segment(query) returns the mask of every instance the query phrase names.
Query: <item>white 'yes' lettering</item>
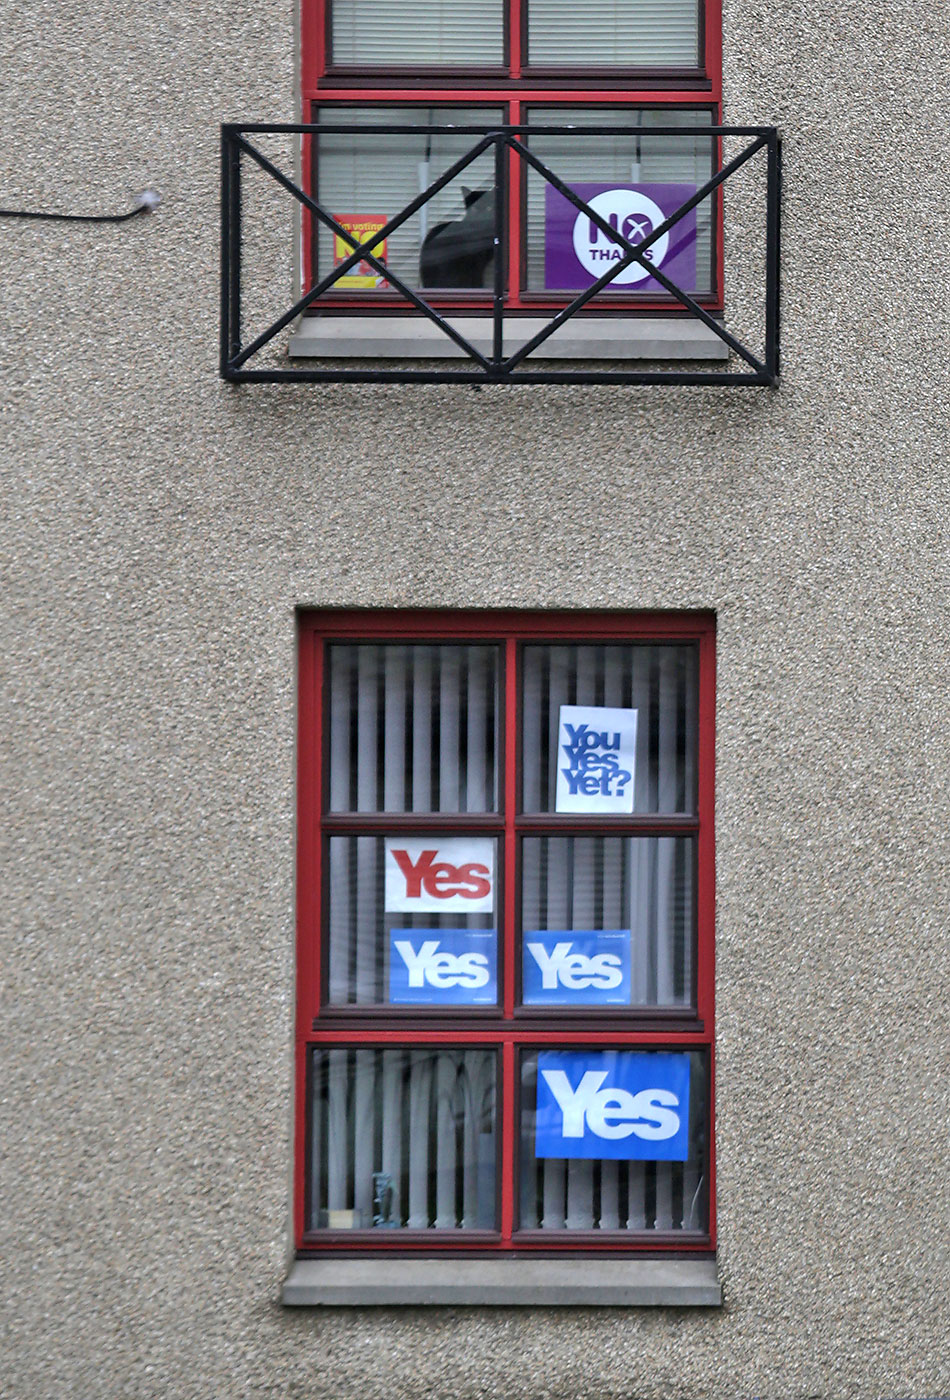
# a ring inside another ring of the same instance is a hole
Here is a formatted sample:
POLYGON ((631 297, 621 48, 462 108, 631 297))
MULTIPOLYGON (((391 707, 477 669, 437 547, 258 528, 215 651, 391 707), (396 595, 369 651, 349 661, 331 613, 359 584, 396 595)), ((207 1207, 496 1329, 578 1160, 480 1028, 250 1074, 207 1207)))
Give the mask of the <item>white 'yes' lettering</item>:
POLYGON ((621 960, 618 955, 603 953, 589 957, 583 954, 571 952, 572 942, 558 942, 549 953, 542 943, 528 942, 527 947, 541 970, 543 990, 556 990, 559 984, 571 990, 585 990, 591 988, 606 990, 618 987, 622 981, 621 960))
POLYGON ((426 983, 437 988, 464 987, 473 989, 485 986, 490 979, 487 955, 472 952, 455 955, 445 952, 439 952, 439 941, 434 939, 423 942, 417 952, 409 940, 394 940, 394 945, 408 969, 408 987, 413 988, 423 988, 426 983))
POLYGON ((617 1088, 601 1088, 608 1072, 587 1070, 574 1090, 563 1070, 543 1070, 542 1076, 561 1110, 563 1119, 562 1136, 566 1138, 583 1138, 586 1125, 596 1137, 612 1140, 625 1138, 633 1134, 648 1140, 662 1140, 675 1136, 680 1127, 680 1116, 671 1109, 678 1106, 679 1100, 672 1092, 658 1088, 642 1090, 636 1094, 617 1088))

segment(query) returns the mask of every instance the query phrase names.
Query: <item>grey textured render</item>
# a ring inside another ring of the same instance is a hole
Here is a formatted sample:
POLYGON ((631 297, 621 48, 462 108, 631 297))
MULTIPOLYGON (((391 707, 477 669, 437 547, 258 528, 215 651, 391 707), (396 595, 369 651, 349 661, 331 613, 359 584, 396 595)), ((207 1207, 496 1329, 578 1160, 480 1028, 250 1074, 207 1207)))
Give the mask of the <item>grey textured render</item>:
MULTIPOLYGON (((5 222, 0 230, 2 343, 4 894, 0 1393, 15 1400, 79 1397, 538 1400, 933 1397, 950 1393, 947 932, 950 879, 950 520, 946 94, 950 85, 950 29, 943 3, 726 0, 725 121, 778 124, 785 138, 783 381, 780 390, 300 386, 235 388, 216 379, 218 122, 294 119, 295 20, 288 0, 158 6, 4 1, 3 206, 117 211, 153 182, 165 195, 158 213, 113 228, 5 222), (296 607, 308 605, 714 609, 718 617, 717 1098, 720 1309, 284 1309, 278 1300, 290 1253, 296 607)), ((259 248, 284 306, 291 296, 290 216, 283 202, 259 248)))

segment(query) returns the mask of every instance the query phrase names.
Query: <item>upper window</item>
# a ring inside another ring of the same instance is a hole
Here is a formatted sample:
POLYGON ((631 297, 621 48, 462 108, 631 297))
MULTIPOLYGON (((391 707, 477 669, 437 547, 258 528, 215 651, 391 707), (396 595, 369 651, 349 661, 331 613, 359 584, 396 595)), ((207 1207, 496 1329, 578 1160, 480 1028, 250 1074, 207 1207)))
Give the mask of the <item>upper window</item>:
POLYGON ((304 1250, 452 1246, 488 1251, 590 1248, 711 1249, 712 849, 713 630, 708 618, 489 614, 314 614, 301 623, 300 677, 298 1245, 304 1250))
POLYGON ((559 67, 577 72, 588 68, 637 70, 698 69, 702 66, 702 0, 566 0, 526 0, 520 11, 501 0, 418 0, 409 8, 395 0, 326 0, 329 71, 345 68, 392 70, 402 68, 455 70, 559 67))
MULTIPOLYGON (((393 0, 304 0, 302 65, 304 120, 328 129, 307 143, 307 179, 320 204, 359 243, 417 207, 372 250, 381 265, 356 261, 320 301, 382 310, 405 309, 404 286, 439 304, 473 310, 503 298, 507 309, 527 312, 565 303, 594 284, 619 256, 616 242, 590 218, 583 218, 557 181, 633 243, 641 241, 685 203, 718 167, 718 138, 702 131, 719 120, 719 0, 421 0, 408 8, 393 0), (519 139, 555 180, 513 148, 488 146, 461 168, 483 133, 503 127, 522 128, 519 139)), ((714 307, 721 297, 718 194, 710 194, 650 248, 651 263, 692 296, 714 307)), ((594 296, 592 311, 631 305, 669 307, 672 294, 642 263, 633 263, 594 296)), ((312 286, 350 256, 353 246, 333 228, 313 224, 305 241, 305 270, 312 286)))

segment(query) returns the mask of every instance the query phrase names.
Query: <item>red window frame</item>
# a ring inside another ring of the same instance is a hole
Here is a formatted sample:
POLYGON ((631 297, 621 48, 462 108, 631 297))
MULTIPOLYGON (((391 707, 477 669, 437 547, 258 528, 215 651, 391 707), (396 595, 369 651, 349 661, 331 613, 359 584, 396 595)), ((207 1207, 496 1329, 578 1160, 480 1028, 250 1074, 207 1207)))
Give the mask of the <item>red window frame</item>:
POLYGON ((716 1245, 714 1122, 714 782, 715 620, 711 614, 644 614, 411 611, 307 611, 299 616, 295 1236, 298 1253, 472 1253, 545 1252, 549 1254, 639 1252, 711 1253, 716 1245), (692 643, 697 651, 696 809, 687 816, 584 817, 579 824, 596 834, 691 834, 696 842, 695 935, 695 1008, 635 1008, 602 1018, 592 1030, 580 1016, 516 1006, 519 842, 524 835, 564 826, 564 816, 521 814, 520 717, 521 648, 537 642, 692 643), (495 1047, 501 1059, 498 1113, 498 1232, 444 1231, 353 1232, 307 1231, 308 1063, 313 1047, 441 1046, 495 1047), (519 1051, 547 1045, 698 1049, 706 1056, 708 1230, 705 1235, 651 1232, 629 1241, 598 1231, 519 1232, 515 1229, 518 1156, 519 1051), (327 1007, 322 985, 322 931, 327 921, 323 862, 324 836, 342 827, 376 833, 397 829, 496 832, 499 845, 499 967, 502 995, 498 1013, 481 1008, 414 1015, 412 1008, 327 1007), (326 647, 333 642, 481 642, 500 646, 503 664, 500 676, 499 811, 490 818, 377 814, 343 819, 328 812, 326 707, 324 664, 326 647))
MULTIPOLYGON (((334 68, 330 60, 330 0, 301 0, 301 121, 316 122, 318 110, 338 106, 342 123, 348 106, 504 106, 506 125, 522 125, 529 107, 549 109, 552 125, 558 123, 560 108, 568 122, 570 107, 615 107, 620 125, 625 111, 642 108, 708 113, 714 126, 721 123, 722 87, 722 0, 699 0, 702 62, 694 68, 531 68, 524 60, 528 0, 506 0, 505 67, 495 70, 392 67, 334 68)), ((508 226, 507 311, 528 314, 559 308, 565 301, 524 287, 524 217, 526 185, 525 163, 509 152, 508 171, 508 226)), ((321 308, 404 313, 408 304, 396 294, 367 298, 356 293, 332 293, 321 298, 321 308)), ((724 302, 722 205, 717 196, 713 258, 713 291, 696 299, 713 310, 721 310, 724 302)), ((491 307, 490 294, 427 292, 427 299, 441 309, 477 312, 491 307)), ((648 313, 679 311, 675 301, 639 297, 622 302, 624 312, 648 313)), ((315 184, 312 141, 304 138, 303 168, 315 184)), ((304 269, 307 285, 312 285, 313 260, 309 237, 304 239, 304 269)), ((598 312, 620 309, 597 302, 598 312)), ((716 142, 716 159, 722 157, 716 142)))

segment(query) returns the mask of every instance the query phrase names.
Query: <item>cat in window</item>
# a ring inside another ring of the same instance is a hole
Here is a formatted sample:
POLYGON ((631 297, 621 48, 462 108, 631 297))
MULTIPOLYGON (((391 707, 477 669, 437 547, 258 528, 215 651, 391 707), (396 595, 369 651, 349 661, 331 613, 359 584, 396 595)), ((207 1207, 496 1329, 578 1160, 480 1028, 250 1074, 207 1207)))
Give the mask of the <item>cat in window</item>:
POLYGON ((486 272, 493 260, 495 225, 495 189, 472 191, 463 186, 462 191, 465 209, 461 219, 441 223, 432 228, 425 237, 420 254, 420 280, 423 287, 479 288, 485 284, 486 272))

